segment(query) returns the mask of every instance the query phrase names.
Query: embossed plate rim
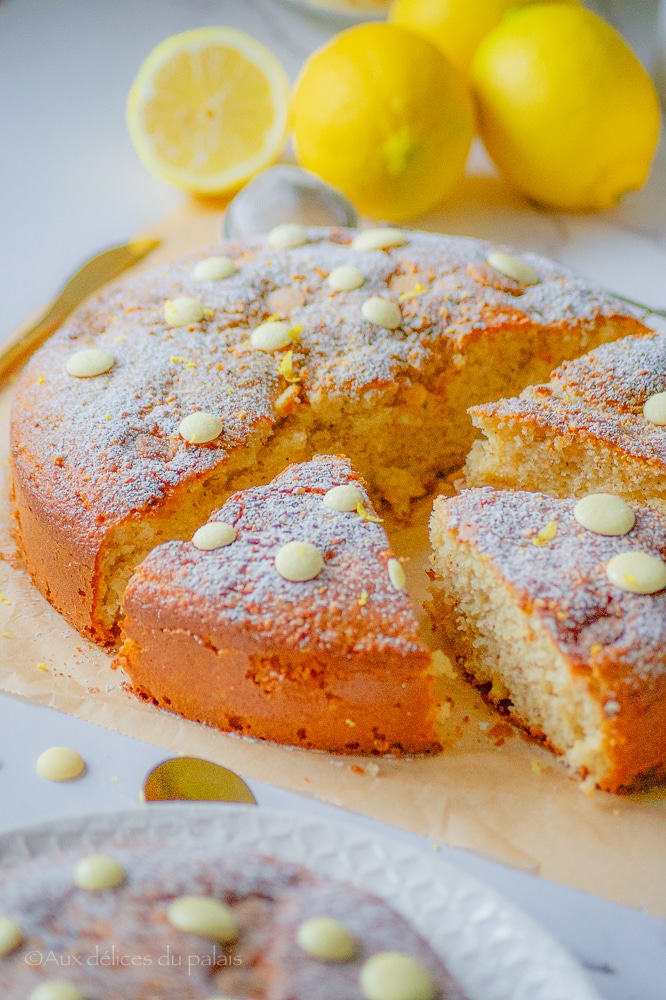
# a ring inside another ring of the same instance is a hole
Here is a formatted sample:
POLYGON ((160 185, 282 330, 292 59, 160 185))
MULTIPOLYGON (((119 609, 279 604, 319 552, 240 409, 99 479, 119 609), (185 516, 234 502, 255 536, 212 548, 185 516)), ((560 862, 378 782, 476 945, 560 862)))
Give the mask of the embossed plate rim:
POLYGON ((211 836, 235 849, 253 850, 303 865, 314 872, 356 885, 380 896, 409 919, 447 963, 472 1000, 601 1000, 573 959, 538 924, 489 887, 449 863, 351 825, 327 823, 278 810, 218 803, 214 804, 157 804, 137 809, 78 816, 0 833, 0 883, 3 866, 63 850, 99 851, 136 834, 161 844, 211 836))

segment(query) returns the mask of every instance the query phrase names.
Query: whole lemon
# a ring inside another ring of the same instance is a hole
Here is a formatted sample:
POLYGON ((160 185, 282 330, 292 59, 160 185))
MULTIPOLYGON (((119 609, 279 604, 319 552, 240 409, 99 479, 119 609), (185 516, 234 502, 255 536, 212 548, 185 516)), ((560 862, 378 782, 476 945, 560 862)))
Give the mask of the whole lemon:
MULTIPOLYGON (((468 72, 475 51, 483 37, 500 23, 504 14, 510 9, 535 3, 539 0, 394 0, 389 12, 389 21, 415 31, 433 41, 459 69, 468 72)), ((577 3, 579 0, 540 0, 543 2, 564 2, 577 3)))
POLYGON ((451 193, 461 179, 474 130, 473 104, 466 83, 434 44, 402 28, 387 24, 366 23, 343 32, 309 58, 297 82, 292 103, 292 122, 298 162, 344 192, 362 213, 396 221, 428 211, 451 193))
POLYGON ((545 205, 566 210, 598 209, 613 206, 623 193, 641 187, 648 175, 660 132, 660 112, 657 94, 648 74, 621 36, 601 18, 581 7, 565 5, 537 5, 513 12, 479 44, 472 66, 472 78, 477 100, 479 129, 491 157, 514 186, 530 198, 545 205))

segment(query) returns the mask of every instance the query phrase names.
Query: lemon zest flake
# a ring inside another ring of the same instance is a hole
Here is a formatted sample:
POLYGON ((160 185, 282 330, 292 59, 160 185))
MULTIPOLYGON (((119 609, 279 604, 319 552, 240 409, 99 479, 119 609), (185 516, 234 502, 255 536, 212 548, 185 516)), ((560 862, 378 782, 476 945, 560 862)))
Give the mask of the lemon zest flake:
POLYGON ((36 665, 38 670, 46 672, 48 672, 48 668, 44 663, 38 662, 36 665))
POLYGON ((303 329, 303 324, 297 324, 289 330, 289 336, 294 343, 298 342, 302 333, 303 329))
POLYGON ((384 518, 381 518, 368 512, 365 508, 362 501, 359 501, 356 508, 356 511, 362 519, 368 521, 376 523, 382 523, 384 518))
POLYGON ((551 520, 544 528, 542 528, 532 540, 532 544, 536 546, 543 546, 553 539, 557 533, 557 526, 555 520, 551 520))
POLYGON ((10 601, 6 599, 2 593, 0 593, 0 603, 10 606, 10 601))
POLYGON ((288 383, 296 383, 300 382, 300 376, 295 371, 293 367, 293 350, 289 350, 284 355, 278 367, 278 371, 285 379, 288 383))
POLYGON ((364 589, 361 594, 358 600, 358 605, 361 607, 365 606, 367 602, 369 596, 367 590, 364 589))
POLYGON ((411 290, 403 292, 399 297, 399 302, 406 301, 419 296, 425 292, 425 286, 420 282, 418 282, 415 287, 411 290))

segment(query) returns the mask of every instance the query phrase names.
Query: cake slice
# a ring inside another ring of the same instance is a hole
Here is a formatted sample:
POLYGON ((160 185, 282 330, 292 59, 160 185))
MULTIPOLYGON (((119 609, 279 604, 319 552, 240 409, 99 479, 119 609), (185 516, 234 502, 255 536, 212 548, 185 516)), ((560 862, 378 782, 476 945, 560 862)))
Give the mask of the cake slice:
POLYGON ((417 623, 405 587, 403 571, 374 512, 363 483, 344 457, 319 455, 309 462, 291 466, 270 484, 235 493, 191 541, 172 541, 155 548, 136 570, 124 595, 123 643, 119 657, 138 696, 185 717, 243 735, 303 747, 348 754, 421 754, 441 750, 435 727, 436 705, 431 670, 431 652, 418 640, 417 623))
MULTIPOLYGON (((637 789, 666 778, 666 564, 666 515, 647 508, 636 509, 634 526, 624 535, 607 536, 591 531, 579 522, 581 508, 573 499, 553 499, 542 493, 496 491, 488 487, 468 490, 453 498, 437 498, 431 522, 434 576, 432 614, 436 628, 442 630, 445 646, 488 698, 563 758, 587 783, 616 793, 637 789), (629 551, 646 554, 633 569, 611 559, 629 551), (641 561, 657 574, 650 584, 641 581, 641 561), (662 587, 651 594, 630 592, 621 587, 651 588, 662 587)), ((622 531, 634 520, 628 505, 620 504, 628 518, 622 531)))
POLYGON ((582 495, 596 491, 613 492, 632 502, 658 507, 666 506, 666 397, 660 396, 666 389, 666 337, 660 334, 643 337, 631 337, 599 347, 574 361, 566 361, 553 374, 550 383, 529 387, 520 396, 470 408, 473 423, 484 432, 485 438, 474 443, 467 460, 466 481, 468 486, 488 485, 512 489, 540 489, 554 496, 582 495))

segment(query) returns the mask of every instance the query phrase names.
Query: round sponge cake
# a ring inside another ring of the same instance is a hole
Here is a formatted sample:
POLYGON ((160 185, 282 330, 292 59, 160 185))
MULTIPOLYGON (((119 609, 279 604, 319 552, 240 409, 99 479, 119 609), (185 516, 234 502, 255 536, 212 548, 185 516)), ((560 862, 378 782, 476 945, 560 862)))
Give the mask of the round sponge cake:
POLYGON ((29 363, 19 382, 13 407, 11 437, 15 505, 25 562, 37 586, 79 631, 101 643, 114 643, 121 597, 136 565, 160 541, 188 538, 232 491, 267 482, 291 463, 324 451, 347 454, 375 492, 401 516, 408 515, 411 500, 428 492, 438 476, 460 465, 475 435, 466 408, 511 394, 546 378, 555 365, 609 340, 646 330, 622 303, 559 266, 528 253, 519 256, 534 271, 535 282, 524 285, 487 263, 494 246, 473 240, 406 231, 387 248, 371 249, 350 230, 311 230, 306 244, 290 249, 273 248, 267 240, 229 244, 177 260, 105 292, 79 311, 29 363), (222 256, 234 261, 225 278, 205 281, 196 265, 209 256, 222 256), (363 283, 349 291, 336 290, 330 274, 344 266, 357 268, 363 283), (203 412, 207 435, 182 421, 203 412))

